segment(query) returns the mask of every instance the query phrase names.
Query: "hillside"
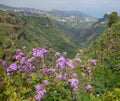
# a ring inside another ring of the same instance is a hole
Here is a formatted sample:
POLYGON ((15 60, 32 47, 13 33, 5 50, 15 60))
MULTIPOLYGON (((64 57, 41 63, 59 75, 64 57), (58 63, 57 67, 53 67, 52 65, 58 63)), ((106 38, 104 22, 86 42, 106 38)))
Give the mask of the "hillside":
POLYGON ((66 51, 71 54, 70 58, 71 57, 74 55, 75 55, 77 49, 74 43, 72 42, 70 37, 66 36, 65 32, 64 32, 59 28, 57 27, 55 23, 50 20, 50 19, 46 17, 42 17, 26 16, 22 16, 18 15, 15 13, 10 13, 2 11, 0 11, 0 45, 0 50, 3 50, 0 52, 0 56, 2 57, 6 57, 3 55, 8 55, 5 53, 9 52, 8 53, 12 51, 17 48, 21 48, 23 46, 27 46, 29 50, 30 49, 36 46, 39 46, 47 48, 54 47, 55 50, 60 51, 66 51))
POLYGON ((87 46, 94 40, 103 32, 106 27, 107 21, 107 14, 102 18, 98 19, 90 16, 86 14, 79 11, 68 11, 56 10, 46 11, 38 10, 30 8, 21 8, 11 7, 3 5, 0 5, 0 9, 3 11, 13 12, 19 15, 20 16, 30 16, 35 18, 36 17, 43 17, 41 18, 47 17, 57 26, 62 30, 63 30, 64 35, 68 37, 72 40, 73 44, 75 43, 76 45, 77 46, 82 48, 87 46))
POLYGON ((77 38, 78 42, 76 43, 78 43, 82 42, 81 46, 83 43, 84 46, 82 47, 87 46, 94 40, 101 35, 101 34, 107 27, 108 18, 108 14, 105 14, 102 19, 101 17, 98 21, 88 28, 83 30, 78 34, 77 38), (82 40, 79 40, 80 39, 82 40))
MULTIPOLYGON (((89 28, 96 22, 98 21, 98 19, 90 16, 82 12, 78 11, 69 11, 55 10, 47 11, 39 10, 31 8, 20 8, 12 7, 0 4, 0 9, 4 11, 14 12, 20 15, 29 16, 43 17, 47 17, 49 18, 57 24, 57 26, 61 27, 60 28, 68 33, 67 35, 71 37, 71 38, 77 38, 79 36, 80 32, 89 28)), ((77 39, 73 39, 75 40, 77 39)))
MULTIPOLYGON (((114 23, 101 34, 98 39, 97 39, 87 48, 83 50, 80 50, 76 57, 79 57, 83 59, 83 61, 86 61, 86 59, 92 58, 96 60, 97 61, 97 65, 95 69, 93 69, 92 76, 93 74, 92 82, 91 80, 91 84, 94 88, 94 91, 92 93, 99 96, 99 97, 96 97, 96 100, 99 101, 113 101, 120 100, 119 98, 120 90, 120 77, 119 79, 120 73, 120 19, 114 23), (102 98, 99 98, 100 96, 102 98)), ((110 19, 109 21, 111 21, 110 19)), ((112 20, 113 22, 113 19, 112 20)))
POLYGON ((87 15, 85 15, 79 12, 67 12, 55 10, 56 11, 51 11, 54 13, 52 14, 57 14, 59 17, 59 15, 62 16, 66 16, 60 19, 56 21, 58 22, 56 22, 59 27, 63 30, 69 33, 69 36, 71 36, 73 41, 79 46, 83 48, 89 45, 90 45, 90 43, 94 40, 107 28, 108 14, 105 14, 103 17, 103 18, 98 19, 91 17, 87 15), (73 16, 71 15, 70 17, 70 14, 74 14, 77 16, 73 16))
POLYGON ((77 11, 64 11, 54 10, 49 12, 53 14, 56 16, 51 16, 51 18, 56 20, 57 25, 63 30, 69 33, 70 36, 74 38, 78 37, 79 33, 84 30, 88 29, 90 27, 96 22, 97 22, 98 19, 93 17, 91 17, 81 12, 77 11))

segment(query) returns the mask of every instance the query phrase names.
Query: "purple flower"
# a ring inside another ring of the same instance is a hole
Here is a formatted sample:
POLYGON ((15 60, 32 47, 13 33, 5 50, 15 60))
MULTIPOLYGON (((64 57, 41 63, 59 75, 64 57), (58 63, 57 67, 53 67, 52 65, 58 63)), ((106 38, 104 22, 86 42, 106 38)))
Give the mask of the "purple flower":
POLYGON ((44 48, 42 49, 41 50, 42 55, 43 53, 43 56, 47 54, 49 52, 44 48))
POLYGON ((36 47, 38 48, 33 48, 31 53, 30 51, 31 56, 32 55, 34 56, 32 57, 42 58, 49 52, 44 48, 36 47))
POLYGON ((92 87, 89 83, 86 87, 87 90, 90 90, 92 87))
POLYGON ((7 62, 6 61, 2 61, 2 66, 5 66, 3 67, 7 66, 7 62))
POLYGON ((25 46, 23 46, 24 51, 27 47, 25 46))
POLYGON ((26 62, 31 63, 32 61, 32 59, 30 58, 26 60, 28 61, 26 62))
POLYGON ((88 73, 91 73, 91 69, 92 68, 88 67, 86 69, 88 73))
POLYGON ((56 52, 55 55, 56 57, 60 57, 62 55, 58 52, 56 52))
POLYGON ((30 78, 27 78, 26 82, 29 82, 30 80, 30 78))
POLYGON ((19 54, 20 56, 24 56, 24 53, 20 52, 19 54))
POLYGON ((89 59, 88 62, 92 63, 95 67, 96 65, 96 59, 89 59))
POLYGON ((75 79, 68 79, 69 84, 70 82, 71 88, 72 86, 75 90, 76 89, 78 88, 78 84, 79 84, 78 80, 74 78, 75 79))
POLYGON ((18 66, 18 70, 21 72, 25 70, 26 68, 26 66, 18 66))
POLYGON ((82 59, 78 58, 73 59, 78 62, 81 62, 81 60, 82 59))
POLYGON ((49 69, 46 71, 49 73, 55 72, 56 69, 51 69, 53 68, 49 69))
POLYGON ((13 71, 17 70, 18 67, 17 67, 16 63, 12 63, 7 69, 6 71, 8 76, 9 74, 10 76, 10 72, 13 71))
POLYGON ((26 59, 25 57, 21 57, 20 62, 22 64, 24 64, 26 59))
POLYGON ((36 92, 35 99, 38 101, 40 101, 42 99, 42 95, 43 97, 46 92, 46 90, 42 88, 42 87, 39 83, 35 88, 36 92))
POLYGON ((16 63, 12 63, 8 68, 11 72, 13 70, 14 72, 17 68, 17 67, 16 63))
POLYGON ((43 68, 42 70, 41 68, 41 72, 44 74, 48 74, 47 68, 43 68))
POLYGON ((69 68, 74 68, 74 66, 72 60, 68 59, 66 59, 62 56, 61 55, 58 59, 57 61, 56 59, 56 68, 58 68, 62 69, 66 66, 71 67, 69 68))
POLYGON ((43 80, 43 83, 46 85, 48 85, 48 80, 43 80))
POLYGON ((26 64, 24 66, 26 71, 31 71, 35 70, 35 66, 32 65, 32 63, 27 63, 26 61, 26 64))
POLYGON ((77 74, 75 73, 73 73, 72 76, 77 77, 77 74))
POLYGON ((43 97, 46 92, 46 90, 44 89, 40 90, 39 89, 39 93, 38 91, 35 97, 36 100, 39 101, 42 99, 42 95, 43 97))
POLYGON ((63 77, 62 73, 61 75, 60 73, 57 77, 58 80, 61 80, 63 77))
POLYGON ((57 61, 56 59, 56 68, 58 68, 63 69, 66 65, 66 61, 64 57, 62 56, 61 55, 58 59, 57 61))
POLYGON ((16 55, 15 59, 16 57, 16 60, 23 58, 22 57, 21 55, 16 55))
POLYGON ((40 94, 36 94, 38 95, 35 95, 35 99, 38 101, 40 101, 42 97, 40 94))
POLYGON ((75 68, 74 67, 72 60, 68 59, 66 61, 66 65, 71 68, 75 68))
POLYGON ((42 86, 39 84, 35 87, 36 91, 38 91, 42 89, 42 86))
POLYGON ((65 72, 63 75, 63 78, 67 78, 68 74, 68 73, 65 72))
POLYGON ((53 48, 49 48, 49 51, 53 51, 53 48))
POLYGON ((46 90, 44 89, 41 90, 43 91, 41 92, 46 93, 46 90))
POLYGON ((20 49, 17 49, 16 52, 17 56, 21 51, 20 49))
POLYGON ((53 68, 50 69, 44 68, 41 70, 43 74, 45 74, 54 73, 56 69, 51 69, 53 68))

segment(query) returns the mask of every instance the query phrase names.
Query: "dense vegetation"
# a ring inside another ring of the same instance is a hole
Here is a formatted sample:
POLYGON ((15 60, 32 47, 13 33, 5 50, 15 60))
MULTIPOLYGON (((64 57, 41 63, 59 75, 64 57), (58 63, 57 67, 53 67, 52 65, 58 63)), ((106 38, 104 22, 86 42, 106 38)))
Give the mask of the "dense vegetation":
POLYGON ((93 78, 91 82, 92 86, 94 86, 94 91, 92 93, 97 96, 98 95, 99 95, 98 99, 100 99, 97 101, 113 101, 120 100, 120 77, 119 79, 120 73, 120 20, 118 16, 116 18, 116 14, 118 14, 114 12, 109 15, 111 17, 108 22, 108 24, 109 28, 106 29, 99 38, 95 41, 87 48, 82 51, 80 51, 77 55, 77 57, 82 57, 85 61, 88 58, 93 58, 97 60, 97 65, 95 70, 94 68, 93 74, 93 78))
MULTIPOLYGON (((0 64, 0 100, 5 101, 36 101, 34 100, 41 101, 85 101, 120 101, 120 77, 119 79, 120 73, 120 20, 116 12, 114 12, 109 15, 108 28, 88 47, 82 50, 79 50, 79 52, 73 60, 69 59, 66 52, 56 52, 58 47, 54 45, 58 45, 57 41, 61 42, 66 42, 71 43, 66 37, 64 40, 64 35, 62 36, 57 28, 48 18, 44 18, 20 16, 12 14, 6 15, 9 13, 1 12, 4 17, 0 17, 1 30, 0 34, 0 45, 1 43, 0 50, 0 60, 2 64, 0 64), (53 35, 56 39, 56 34, 52 34, 54 31, 60 33, 58 34, 60 40, 50 39, 48 43, 46 38, 53 38, 53 35), (44 47, 44 44, 39 42, 45 42, 45 48, 36 47, 38 48, 31 48, 39 45, 44 47), (50 48, 47 47, 55 47, 56 49, 50 48), (38 38, 40 32, 40 41, 38 38), (52 33, 51 37, 48 32, 52 33), (39 21, 38 25, 35 24, 39 21), (14 18, 18 17, 18 20, 14 18), (56 44, 53 43, 55 40, 56 44), (6 32, 2 34, 1 32, 6 32), (21 48, 23 49, 16 49, 21 48), (47 35, 44 34, 47 33, 47 35)), ((64 43, 60 45, 68 46, 70 45, 64 43)), ((69 44, 73 46, 75 45, 69 44)))

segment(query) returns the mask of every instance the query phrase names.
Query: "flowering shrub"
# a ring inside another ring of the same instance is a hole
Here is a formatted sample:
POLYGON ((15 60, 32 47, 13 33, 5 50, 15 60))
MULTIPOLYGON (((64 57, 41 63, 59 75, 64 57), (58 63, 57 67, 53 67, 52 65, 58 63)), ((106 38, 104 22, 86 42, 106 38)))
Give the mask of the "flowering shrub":
MULTIPOLYGON (((80 64, 81 63, 81 59, 80 58, 76 58, 72 60, 67 58, 66 56, 67 54, 66 52, 60 53, 61 52, 56 52, 51 48, 48 50, 44 48, 39 48, 41 47, 33 48, 28 54, 26 47, 23 47, 23 49, 17 49, 13 57, 14 57, 14 61, 8 66, 7 67, 8 63, 5 61, 3 61, 2 64, 3 66, 7 66, 6 71, 7 77, 9 81, 8 88, 6 91, 6 95, 11 96, 6 99, 10 99, 11 98, 15 100, 18 99, 24 100, 25 99, 35 101, 33 100, 39 101, 43 100, 51 101, 55 100, 59 101, 63 100, 70 101, 74 100, 77 101, 78 99, 79 89, 82 87, 87 90, 87 91, 92 89, 92 86, 90 85, 91 71, 91 65, 95 66, 96 64, 96 60, 90 59, 88 60, 88 64, 86 65, 84 65, 83 69, 85 69, 85 73, 89 76, 85 76, 88 78, 85 83, 83 87, 81 84, 85 81, 81 81, 79 82, 80 79, 78 79, 79 75, 74 71, 76 71, 75 64, 78 63, 80 64)), ((83 73, 82 70, 81 73, 83 73)))
MULTIPOLYGON (((55 100, 62 100, 66 99, 67 101, 76 99, 73 97, 73 93, 76 97, 75 93, 77 92, 79 82, 77 79, 77 75, 74 71, 75 66, 74 65, 73 61, 70 59, 66 58, 67 53, 65 52, 62 53, 56 52, 51 48, 48 50, 44 48, 37 47, 32 49, 31 52, 27 53, 26 51, 26 47, 23 47, 23 49, 17 49, 13 57, 14 57, 15 62, 14 60, 6 69, 6 73, 9 79, 11 79, 13 80, 9 82, 13 88, 18 88, 14 90, 14 93, 15 95, 20 97, 20 95, 22 99, 29 99, 27 98, 34 100, 32 99, 39 101, 44 100, 46 99, 50 101, 55 100)), ((5 61, 2 63, 4 67, 5 65, 6 67, 6 63, 5 61)))

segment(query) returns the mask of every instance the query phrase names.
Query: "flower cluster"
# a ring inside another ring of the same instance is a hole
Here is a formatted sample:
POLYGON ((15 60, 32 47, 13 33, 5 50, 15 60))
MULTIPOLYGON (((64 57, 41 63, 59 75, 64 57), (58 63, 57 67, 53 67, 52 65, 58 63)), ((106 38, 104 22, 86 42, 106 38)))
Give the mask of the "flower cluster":
MULTIPOLYGON (((15 57, 16 61, 14 63, 10 64, 10 65, 7 69, 7 75, 10 75, 10 72, 15 71, 17 70, 21 72, 24 71, 31 71, 35 70, 35 66, 31 63, 33 62, 35 58, 34 57, 28 58, 26 56, 24 52, 21 51, 23 50, 18 49, 17 51, 16 49, 15 57)), ((23 49, 26 49, 24 45, 23 49)))
POLYGON ((38 84, 37 85, 35 88, 36 92, 35 99, 38 101, 40 101, 46 92, 46 90, 42 88, 42 85, 38 84))
POLYGON ((57 77, 58 80, 65 79, 70 75, 66 72, 63 72, 65 73, 59 74, 58 73, 57 77))
POLYGON ((7 68, 6 73, 7 71, 7 75, 10 75, 10 72, 18 70, 19 72, 26 71, 30 71, 35 70, 35 65, 34 67, 31 63, 27 63, 27 62, 23 65, 18 65, 15 63, 9 64, 11 65, 7 68))
POLYGON ((54 56, 59 57, 61 56, 60 52, 56 52, 54 56))
POLYGON ((48 52, 49 51, 44 48, 36 47, 38 48, 33 48, 31 52, 29 53, 35 57, 39 58, 43 58, 48 52))
MULTIPOLYGON (((55 82, 62 82, 64 86, 69 85, 73 90, 77 90, 79 82, 78 83, 77 75, 78 74, 74 73, 74 65, 72 60, 67 58, 66 57, 67 52, 63 52, 62 54, 58 52, 54 53, 53 49, 51 48, 48 50, 47 50, 44 48, 36 47, 38 48, 33 48, 31 52, 27 54, 25 51, 26 49, 25 45, 22 50, 18 49, 14 55, 15 57, 15 62, 11 63, 7 69, 7 75, 10 75, 11 72, 14 71, 19 71, 19 72, 22 76, 22 73, 28 74, 26 78, 25 76, 26 83, 41 83, 36 85, 35 90, 36 93, 35 98, 38 101, 39 101, 43 98, 44 94, 48 91, 49 93, 49 89, 46 88, 51 85, 51 81, 53 81, 53 85, 57 83, 55 82), (42 88, 44 87, 45 89, 42 88), (50 56, 49 54, 50 52, 50 56), (33 76, 32 74, 33 72, 33 76)), ((78 58, 74 60, 77 61, 81 62, 81 59, 78 58)), ((17 72, 16 73, 15 74, 15 76, 17 72)))
POLYGON ((74 68, 74 66, 72 60, 68 59, 64 59, 66 58, 62 56, 58 56, 60 57, 56 60, 56 68, 58 68, 62 69, 66 66, 71 67, 69 68, 74 68))
POLYGON ((79 88, 78 87, 79 82, 77 82, 79 81, 75 78, 72 79, 68 79, 69 84, 70 82, 71 87, 73 87, 75 89, 79 88))
POLYGON ((48 68, 44 68, 40 70, 43 72, 41 73, 46 74, 53 73, 57 70, 55 69, 51 69, 53 68, 47 69, 48 68))
POLYGON ((10 72, 13 71, 17 70, 18 66, 17 67, 16 63, 13 63, 8 67, 6 73, 7 71, 7 75, 10 75, 10 72))
POLYGON ((16 52, 15 57, 16 55, 16 60, 18 60, 25 56, 25 54, 19 49, 17 49, 16 52))

